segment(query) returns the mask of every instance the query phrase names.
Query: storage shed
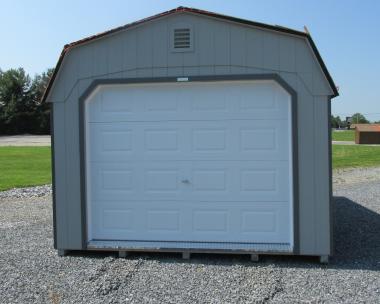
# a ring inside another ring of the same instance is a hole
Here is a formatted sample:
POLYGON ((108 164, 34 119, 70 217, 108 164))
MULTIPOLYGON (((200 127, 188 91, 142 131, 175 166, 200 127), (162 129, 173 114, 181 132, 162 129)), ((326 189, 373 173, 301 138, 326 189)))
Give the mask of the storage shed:
POLYGON ((53 140, 54 234, 55 246, 61 255, 70 250, 115 250, 121 253, 134 250, 147 251, 155 250, 181 252, 186 256, 192 252, 223 252, 257 254, 319 255, 324 262, 332 252, 330 126, 330 101, 338 92, 309 33, 240 19, 191 8, 181 7, 69 44, 64 48, 43 99, 52 103, 53 140))
POLYGON ((380 124, 357 124, 355 127, 355 143, 358 144, 380 144, 380 124))

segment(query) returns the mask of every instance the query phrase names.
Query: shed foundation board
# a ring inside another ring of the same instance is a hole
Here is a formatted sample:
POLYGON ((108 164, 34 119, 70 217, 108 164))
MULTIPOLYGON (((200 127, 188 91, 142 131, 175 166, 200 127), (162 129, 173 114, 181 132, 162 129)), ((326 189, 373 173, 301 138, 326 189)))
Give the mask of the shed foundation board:
POLYGON ((119 259, 120 258, 126 258, 128 256, 128 252, 126 251, 122 251, 122 250, 118 252, 119 259))
POLYGON ((225 243, 199 242, 154 242, 132 241, 90 241, 87 246, 87 249, 92 250, 114 250, 137 251, 167 251, 180 252, 184 250, 192 252, 226 252, 247 253, 251 252, 266 253, 281 253, 286 254, 293 253, 293 248, 288 244, 259 244, 237 243, 225 243))
POLYGON ((257 254, 251 254, 251 261, 254 262, 258 262, 259 260, 259 255, 257 254))
POLYGON ((60 249, 58 249, 58 256, 61 256, 62 257, 67 255, 68 254, 68 250, 60 249))
POLYGON ((320 263, 323 264, 328 264, 329 262, 329 256, 327 255, 321 255, 319 258, 320 263))

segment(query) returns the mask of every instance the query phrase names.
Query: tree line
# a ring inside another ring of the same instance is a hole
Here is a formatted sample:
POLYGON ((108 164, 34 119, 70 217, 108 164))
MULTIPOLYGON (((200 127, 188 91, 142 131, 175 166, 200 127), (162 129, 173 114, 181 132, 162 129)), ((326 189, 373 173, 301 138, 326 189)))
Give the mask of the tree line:
MULTIPOLYGON (((348 128, 349 123, 345 120, 347 119, 341 119, 340 116, 337 116, 331 115, 331 127, 336 128, 348 128)), ((356 113, 351 116, 351 124, 358 124, 356 123, 365 124, 370 123, 370 122, 363 114, 359 113, 356 113)), ((380 123, 380 121, 374 121, 374 123, 380 123)))
POLYGON ((0 68, 0 135, 29 134, 50 134, 50 105, 41 100, 54 69, 49 69, 45 72, 36 75, 32 78, 27 74, 23 68, 5 70, 4 72, 0 68))

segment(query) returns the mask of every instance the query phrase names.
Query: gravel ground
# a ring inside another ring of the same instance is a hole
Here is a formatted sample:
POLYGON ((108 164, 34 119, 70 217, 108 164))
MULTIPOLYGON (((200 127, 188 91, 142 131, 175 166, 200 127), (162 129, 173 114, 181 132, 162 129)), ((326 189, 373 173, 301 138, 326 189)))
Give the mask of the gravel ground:
POLYGON ((64 257, 58 257, 53 245, 51 220, 52 216, 50 187, 43 187, 38 190, 12 190, 0 195, 0 303, 7 303, 270 303, 379 303, 380 295, 380 179, 371 178, 379 171, 366 169, 366 171, 354 170, 341 172, 335 175, 334 183, 335 207, 335 255, 329 265, 320 265, 315 258, 265 256, 257 263, 253 263, 245 256, 219 255, 194 255, 190 261, 184 261, 174 254, 135 254, 125 259, 119 259, 111 253, 77 253, 64 257), (363 181, 363 174, 372 177, 363 181))
POLYGON ((17 188, 5 191, 0 191, 0 200, 10 198, 10 199, 21 198, 25 198, 40 197, 48 195, 52 193, 52 189, 51 185, 41 185, 43 186, 39 186, 24 188, 17 188))
POLYGON ((335 186, 342 185, 350 185, 354 183, 367 182, 376 181, 380 181, 380 167, 376 167, 374 168, 366 168, 344 169, 340 169, 334 170, 333 177, 333 182, 335 186))

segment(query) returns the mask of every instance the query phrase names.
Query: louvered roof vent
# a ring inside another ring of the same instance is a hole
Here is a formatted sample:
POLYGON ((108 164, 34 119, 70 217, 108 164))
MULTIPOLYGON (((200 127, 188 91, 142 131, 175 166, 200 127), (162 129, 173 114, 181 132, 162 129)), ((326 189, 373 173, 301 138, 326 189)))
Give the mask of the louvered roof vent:
POLYGON ((193 32, 191 27, 189 26, 185 26, 181 25, 181 26, 174 27, 172 31, 172 50, 175 52, 181 52, 192 51, 193 49, 193 32))

